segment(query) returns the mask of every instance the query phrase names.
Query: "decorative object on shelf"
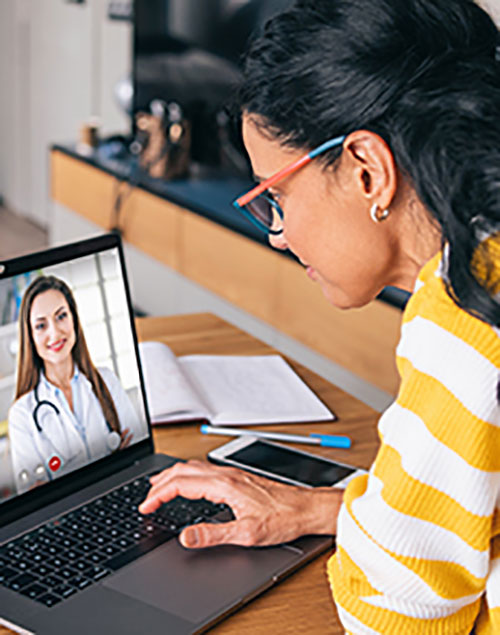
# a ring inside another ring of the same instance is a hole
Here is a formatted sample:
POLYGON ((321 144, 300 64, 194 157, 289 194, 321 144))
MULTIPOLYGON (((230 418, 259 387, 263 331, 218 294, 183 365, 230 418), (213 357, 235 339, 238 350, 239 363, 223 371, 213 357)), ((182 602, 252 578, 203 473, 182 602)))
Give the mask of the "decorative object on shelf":
POLYGON ((169 180, 186 176, 189 168, 191 133, 190 123, 184 116, 182 109, 178 103, 174 102, 167 103, 159 99, 151 101, 150 113, 139 112, 136 116, 136 123, 139 142, 142 146, 140 157, 141 168, 154 178, 163 178, 169 180))
POLYGON ((92 117, 80 127, 80 137, 76 147, 77 152, 83 156, 91 156, 97 148, 99 143, 99 137, 100 119, 97 117, 92 117))

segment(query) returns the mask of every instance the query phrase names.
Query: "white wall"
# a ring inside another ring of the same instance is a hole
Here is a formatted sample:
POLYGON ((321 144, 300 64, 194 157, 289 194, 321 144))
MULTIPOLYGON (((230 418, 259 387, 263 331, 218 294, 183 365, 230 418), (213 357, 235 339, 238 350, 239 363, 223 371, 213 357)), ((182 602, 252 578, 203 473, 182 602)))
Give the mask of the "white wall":
POLYGON ((107 0, 88 0, 82 5, 69 3, 64 0, 0 0, 0 80, 2 88, 2 98, 0 106, 0 191, 8 206, 45 226, 49 225, 49 179, 48 150, 52 142, 69 142, 77 139, 81 124, 95 114, 102 118, 104 132, 127 131, 129 123, 114 103, 112 93, 115 82, 128 73, 131 66, 131 24, 124 22, 108 21, 107 16, 107 0))
MULTIPOLYGON (((0 193, 11 208, 31 218, 44 227, 50 223, 48 152, 51 143, 76 140, 81 123, 94 114, 102 118, 104 132, 127 131, 129 123, 113 102, 112 90, 116 81, 127 74, 131 66, 131 27, 130 23, 109 21, 106 16, 108 0, 88 0, 82 5, 69 3, 65 0, 0 0, 0 193)), ((500 0, 480 0, 496 18, 500 25, 500 0)))

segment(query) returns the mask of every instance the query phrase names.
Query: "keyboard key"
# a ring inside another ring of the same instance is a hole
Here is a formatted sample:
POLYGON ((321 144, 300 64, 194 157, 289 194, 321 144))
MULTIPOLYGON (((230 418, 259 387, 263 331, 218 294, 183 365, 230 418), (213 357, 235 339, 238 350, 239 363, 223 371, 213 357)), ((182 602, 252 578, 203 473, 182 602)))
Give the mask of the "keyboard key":
POLYGON ((120 526, 120 528, 123 528, 123 530, 128 531, 130 531, 136 528, 138 523, 139 522, 133 522, 129 520, 128 521, 122 522, 120 526))
POLYGON ((32 563, 29 562, 25 560, 17 560, 12 563, 14 567, 21 571, 25 571, 30 569, 32 567, 32 563))
POLYGON ((53 589, 52 592, 56 594, 62 598, 65 599, 76 593, 76 588, 67 584, 63 584, 53 589))
POLYGON ((115 544, 119 546, 120 548, 125 549, 129 548, 130 547, 134 544, 134 541, 129 538, 124 537, 119 539, 118 539, 115 544))
POLYGON ((90 534, 98 534, 102 532, 107 530, 107 526, 101 523, 93 522, 92 523, 88 525, 87 529, 90 534))
POLYGON ((32 573, 38 576, 46 576, 54 572, 54 569, 47 565, 43 564, 36 567, 31 570, 32 573))
POLYGON ((64 555, 69 561, 72 561, 80 559, 84 554, 84 552, 80 550, 75 548, 76 549, 71 549, 65 552, 64 555))
POLYGON ((111 537, 109 536, 104 535, 100 535, 91 539, 90 543, 91 542, 96 543, 97 547, 101 547, 111 542, 111 537))
POLYGON ((119 522, 119 519, 114 517, 115 516, 107 516, 107 517, 103 519, 103 521, 104 525, 108 528, 111 526, 113 526, 119 522))
POLYGON ((103 548, 103 552, 107 554, 109 558, 110 557, 120 553, 121 549, 116 546, 112 544, 108 544, 103 548))
POLYGON ((105 568, 100 566, 96 566, 92 568, 92 569, 88 571, 86 575, 91 578, 95 581, 97 581, 105 577, 110 574, 110 573, 109 569, 105 569, 105 568))
POLYGON ((71 568, 68 567, 64 567, 66 568, 63 568, 58 571, 58 575, 64 579, 69 579, 77 575, 77 571, 71 568))
POLYGON ((19 591, 24 588, 36 582, 37 578, 29 573, 25 573, 21 575, 11 579, 7 582, 7 586, 12 590, 19 591))
POLYGON ((109 557, 107 553, 103 553, 99 551, 94 551, 94 553, 91 553, 88 557, 89 561, 93 563, 94 564, 101 564, 99 563, 106 561, 104 560, 109 560, 109 557))
POLYGON ((85 553, 89 553, 95 550, 96 549, 96 545, 91 543, 92 542, 87 542, 79 544, 79 549, 83 551, 85 553))
POLYGON ((41 546, 48 546, 52 544, 53 542, 53 537, 51 536, 47 536, 42 534, 40 537, 39 541, 41 546))
POLYGON ((64 550, 59 546, 53 544, 53 545, 48 546, 47 545, 46 550, 50 555, 55 556, 61 554, 64 550))
POLYGON ((68 522, 68 527, 72 532, 76 532, 82 530, 83 528, 83 526, 81 522, 77 522, 76 520, 70 520, 72 521, 68 522))
POLYGON ((69 584, 79 590, 83 590, 89 586, 93 583, 93 580, 85 576, 77 576, 69 581, 69 584))
POLYGON ((69 562, 67 559, 60 556, 57 556, 53 558, 49 560, 48 560, 46 564, 54 568, 55 569, 59 569, 66 566, 69 562))
POLYGON ((55 587, 63 583, 63 579, 55 575, 52 574, 47 576, 43 579, 44 584, 46 584, 50 587, 55 587))
POLYGON ((84 560, 79 560, 79 561, 72 563, 72 566, 75 570, 80 571, 84 571, 91 567, 92 565, 93 564, 84 560))
POLYGON ((47 593, 49 589, 45 586, 38 583, 35 583, 21 590, 22 594, 32 599, 34 599, 43 594, 47 593))
POLYGON ((130 534, 131 538, 135 541, 133 542, 138 542, 144 538, 146 534, 147 533, 141 530, 136 530, 130 534))
POLYGON ((11 567, 6 566, 1 568, 0 569, 0 583, 4 583, 9 580, 19 575, 19 571, 11 567))
POLYGON ((54 595, 50 593, 49 593, 38 598, 37 597, 37 601, 42 603, 49 608, 61 601, 61 598, 54 595))

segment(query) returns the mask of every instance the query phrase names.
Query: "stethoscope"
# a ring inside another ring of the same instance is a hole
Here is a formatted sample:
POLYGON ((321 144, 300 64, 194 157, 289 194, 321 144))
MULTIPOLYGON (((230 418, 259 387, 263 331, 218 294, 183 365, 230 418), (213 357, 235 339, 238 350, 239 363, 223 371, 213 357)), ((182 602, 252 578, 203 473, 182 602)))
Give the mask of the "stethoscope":
MULTIPOLYGON (((42 434, 43 432, 39 419, 39 412, 42 407, 45 406, 52 408, 56 414, 56 415, 60 417, 60 410, 55 404, 48 400, 40 400, 38 393, 38 383, 34 390, 34 393, 36 404, 32 414, 36 428, 39 434, 42 434)), ((108 430, 108 434, 106 442, 109 450, 114 452, 120 445, 121 441, 121 437, 119 433, 113 430, 109 422, 105 419, 108 430)))
MULTIPOLYGON (((26 469, 21 470, 18 476, 20 484, 24 488, 28 488, 32 484, 45 479, 46 475, 50 475, 56 476, 60 469, 63 468, 66 462, 61 454, 56 448, 53 442, 44 433, 39 418, 40 409, 45 406, 51 408, 59 418, 61 413, 59 409, 55 404, 48 400, 40 400, 38 392, 38 383, 34 390, 34 395, 36 404, 32 414, 35 426, 39 435, 44 438, 50 445, 52 449, 49 456, 45 461, 45 464, 41 463, 35 468, 33 473, 34 479, 26 469)), ((121 442, 121 438, 120 434, 112 429, 110 424, 106 419, 106 423, 108 430, 108 435, 106 441, 108 449, 112 452, 118 449, 121 442)))

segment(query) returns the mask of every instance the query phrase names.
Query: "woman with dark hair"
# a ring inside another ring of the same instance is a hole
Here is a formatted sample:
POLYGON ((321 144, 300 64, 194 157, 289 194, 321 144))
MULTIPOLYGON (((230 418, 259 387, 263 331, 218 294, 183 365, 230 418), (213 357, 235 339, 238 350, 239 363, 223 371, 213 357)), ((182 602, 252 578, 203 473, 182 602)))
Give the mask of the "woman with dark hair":
POLYGON ((24 293, 19 316, 20 340, 15 401, 10 410, 8 419, 11 457, 17 487, 20 492, 64 474, 128 445, 140 431, 135 429, 139 420, 117 377, 107 368, 97 369, 91 359, 73 295, 67 284, 54 276, 40 276, 31 283, 24 293))
POLYGON ((337 550, 328 563, 328 575, 341 620, 349 633, 456 633, 500 633, 500 339, 500 70, 496 55, 498 31, 492 19, 472 0, 298 0, 288 11, 272 19, 248 52, 241 92, 243 139, 261 184, 235 202, 255 224, 268 232, 273 245, 293 251, 333 305, 346 309, 367 304, 388 284, 413 292, 404 313, 397 359, 401 382, 397 399, 379 420, 381 446, 369 474, 353 480, 344 493, 328 489, 299 490, 229 469, 194 462, 176 466, 151 480, 153 485, 140 511, 148 513, 177 494, 229 503, 237 520, 220 526, 201 525, 185 528, 180 541, 189 548, 219 544, 268 545, 309 533, 336 533, 337 550))

